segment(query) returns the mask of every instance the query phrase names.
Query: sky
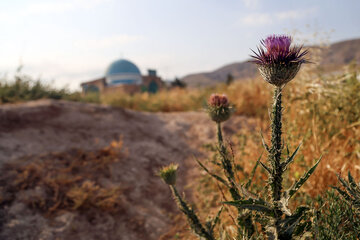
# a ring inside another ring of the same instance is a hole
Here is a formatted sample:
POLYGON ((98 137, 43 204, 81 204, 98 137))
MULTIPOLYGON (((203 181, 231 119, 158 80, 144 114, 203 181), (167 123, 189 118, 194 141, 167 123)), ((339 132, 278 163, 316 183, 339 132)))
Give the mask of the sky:
POLYGON ((139 67, 142 73, 146 74, 148 68, 155 69, 163 79, 170 80, 192 73, 214 70, 227 64, 246 60, 253 49, 259 44, 259 40, 271 34, 292 34, 297 44, 313 44, 321 42, 333 42, 360 37, 360 0, 236 0, 61 0, 57 1, 47 0, 0 0, 0 75, 12 76, 19 65, 23 66, 23 72, 59 88, 66 87, 72 90, 79 90, 81 82, 103 77, 107 67, 112 61, 122 58, 132 61, 139 67))

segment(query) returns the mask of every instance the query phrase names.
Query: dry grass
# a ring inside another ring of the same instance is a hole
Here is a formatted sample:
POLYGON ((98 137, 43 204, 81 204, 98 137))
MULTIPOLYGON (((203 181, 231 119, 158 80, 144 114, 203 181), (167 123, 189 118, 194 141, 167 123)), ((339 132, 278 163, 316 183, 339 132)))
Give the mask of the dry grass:
POLYGON ((63 153, 58 153, 50 154, 40 157, 23 159, 18 161, 9 163, 3 166, 1 180, 1 204, 8 204, 16 199, 21 201, 30 207, 41 211, 46 214, 53 214, 62 210, 88 210, 94 208, 111 213, 122 211, 122 191, 121 187, 115 186, 107 186, 105 180, 111 178, 111 174, 110 167, 112 163, 119 161, 123 158, 123 154, 121 150, 122 142, 113 142, 110 146, 94 152, 87 152, 80 150, 73 150, 63 153))
POLYGON ((236 113, 240 115, 263 117, 266 111, 270 101, 268 100, 271 98, 269 88, 266 83, 258 79, 254 81, 239 81, 235 82, 230 85, 220 84, 218 86, 200 89, 188 89, 176 88, 169 90, 163 90, 156 94, 142 93, 138 93, 133 95, 113 93, 106 94, 101 96, 101 101, 102 103, 118 107, 122 107, 139 111, 160 112, 196 111, 202 109, 205 105, 209 96, 214 92, 225 93, 236 107, 236 113))
MULTIPOLYGON (((290 168, 287 178, 287 184, 289 185, 302 175, 314 162, 319 156, 323 155, 323 160, 302 190, 312 197, 322 193, 337 183, 336 173, 347 173, 350 169, 356 179, 360 179, 360 142, 359 138, 360 130, 360 81, 356 78, 358 69, 354 66, 345 70, 337 76, 328 76, 318 75, 314 72, 306 72, 286 87, 284 95, 285 108, 284 113, 284 140, 292 151, 302 142, 300 153, 290 168)), ((242 129, 238 136, 233 138, 234 143, 238 151, 235 157, 246 173, 239 177, 246 178, 246 174, 250 172, 256 160, 263 149, 260 136, 260 130, 268 140, 270 136, 269 118, 258 118, 257 131, 242 129)), ((251 98, 265 98, 256 101, 270 104, 271 99, 269 95, 257 95, 258 90, 253 90, 251 98)), ((259 181, 263 179, 263 174, 258 174, 259 181)), ((266 162, 266 155, 261 158, 266 162)), ((264 110, 263 115, 267 115, 264 110)))
POLYGON ((203 91, 194 89, 195 90, 189 90, 178 88, 170 90, 163 90, 156 94, 143 93, 139 93, 132 95, 113 93, 111 93, 101 96, 101 103, 107 104, 118 107, 122 107, 136 110, 154 112, 164 112, 185 111, 196 110, 202 108, 202 100, 204 99, 205 95, 203 91))
MULTIPOLYGON (((285 177, 285 188, 289 187, 297 179, 312 166, 316 159, 323 155, 322 162, 292 202, 292 206, 302 204, 310 198, 314 200, 317 195, 324 195, 331 185, 337 185, 338 181, 336 174, 346 174, 349 170, 358 182, 360 178, 360 83, 358 76, 359 68, 355 66, 350 66, 337 75, 324 75, 313 69, 307 69, 296 79, 285 88, 284 99, 285 106, 284 115, 284 140, 292 152, 302 141, 302 145, 296 159, 285 177)), ((252 82, 237 82, 229 86, 218 86, 214 91, 227 94, 236 107, 239 114, 255 117, 257 124, 255 131, 250 129, 243 128, 231 139, 233 143, 235 161, 240 167, 237 173, 239 182, 245 182, 263 149, 261 141, 260 132, 268 139, 270 134, 268 114, 267 110, 271 103, 271 91, 265 83, 256 81, 252 82)), ((194 201, 202 219, 206 219, 208 214, 215 214, 220 202, 231 198, 225 191, 221 192, 221 188, 215 183, 213 179, 204 173, 192 187, 197 187, 194 201)), ((253 191, 262 193, 264 189, 265 172, 259 167, 254 180, 253 191)), ((222 226, 234 226, 230 210, 224 212, 222 219, 222 226)), ((195 239, 184 226, 177 226, 178 235, 186 239, 195 239)), ((206 165, 215 172, 216 167, 209 160, 206 165)), ((261 161, 267 161, 265 152, 261 161)))
MULTIPOLYGON (((349 66, 336 75, 326 74, 317 69, 316 65, 307 65, 300 73, 298 77, 285 88, 284 99, 285 106, 284 117, 284 133, 285 139, 291 150, 296 148, 302 140, 302 147, 299 155, 292 167, 288 176, 289 184, 299 177, 321 155, 325 156, 315 173, 304 188, 312 197, 321 193, 331 185, 337 182, 335 173, 344 172, 351 169, 355 177, 360 178, 360 165, 357 163, 360 157, 360 144, 358 138, 360 131, 360 84, 356 77, 359 70, 355 65, 349 66)), ((200 110, 209 96, 213 92, 227 94, 230 100, 235 106, 237 114, 256 118, 258 122, 258 127, 256 131, 246 132, 241 132, 233 139, 237 153, 235 157, 244 168, 245 174, 239 177, 246 177, 246 173, 251 169, 259 155, 263 150, 260 137, 260 130, 264 133, 265 138, 269 136, 269 121, 268 112, 272 99, 272 89, 267 83, 260 79, 249 81, 237 81, 230 85, 221 84, 213 88, 199 89, 176 89, 163 91, 154 95, 144 93, 132 95, 106 95, 101 98, 103 103, 144 111, 161 112, 200 110)))

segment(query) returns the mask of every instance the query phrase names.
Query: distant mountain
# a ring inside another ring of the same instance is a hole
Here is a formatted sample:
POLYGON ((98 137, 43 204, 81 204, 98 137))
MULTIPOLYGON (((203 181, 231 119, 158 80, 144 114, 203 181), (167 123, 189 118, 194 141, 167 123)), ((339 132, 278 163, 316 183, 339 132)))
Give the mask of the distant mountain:
MULTIPOLYGON (((229 64, 222 67, 211 72, 207 72, 192 74, 186 76, 181 79, 183 81, 190 87, 209 86, 226 81, 228 74, 231 74, 235 80, 253 78, 259 73, 255 65, 246 61, 229 64)), ((323 57, 320 66, 325 69, 335 69, 349 63, 354 60, 360 63, 360 38, 358 39, 348 40, 339 42, 332 44, 323 52, 323 57)))
POLYGON ((348 64, 352 61, 356 61, 356 62, 360 63, 360 38, 358 39, 348 40, 335 43, 330 45, 330 46, 324 53, 324 55, 320 64, 321 65, 325 67, 330 66, 342 66, 348 64))
POLYGON ((240 62, 227 65, 220 68, 214 71, 210 72, 201 73, 193 74, 188 75, 181 79, 189 86, 192 87, 197 87, 214 85, 218 83, 225 82, 227 79, 228 74, 230 74, 236 79, 245 79, 254 77, 258 71, 255 65, 251 63, 244 61, 246 62, 240 62))

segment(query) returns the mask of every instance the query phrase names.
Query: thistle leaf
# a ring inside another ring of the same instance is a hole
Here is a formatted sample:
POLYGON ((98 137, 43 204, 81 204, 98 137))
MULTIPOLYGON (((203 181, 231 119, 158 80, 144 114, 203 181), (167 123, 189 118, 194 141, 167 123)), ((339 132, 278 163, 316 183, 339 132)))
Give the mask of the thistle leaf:
POLYGON ((315 170, 318 165, 320 162, 322 158, 322 155, 318 160, 314 165, 314 166, 309 169, 301 178, 292 185, 292 187, 285 192, 285 197, 286 195, 287 199, 290 199, 300 188, 308 179, 315 170))
POLYGON ((303 216, 305 212, 309 210, 309 208, 307 207, 302 206, 297 208, 294 214, 290 216, 286 216, 285 219, 284 219, 280 221, 281 229, 281 235, 287 236, 291 237, 293 234, 296 227, 299 223, 303 216))
POLYGON ((330 187, 338 191, 338 193, 342 195, 344 198, 346 200, 350 202, 352 202, 352 199, 346 192, 335 186, 332 186, 330 187))
POLYGON ((194 158, 196 161, 200 166, 200 167, 204 169, 207 173, 218 181, 222 183, 227 187, 230 188, 230 187, 227 182, 227 181, 222 178, 219 176, 215 174, 210 172, 195 156, 194 158))
POLYGON ((347 181, 339 176, 341 175, 338 175, 338 178, 341 183, 352 196, 355 196, 356 194, 353 190, 349 183, 347 182, 345 182, 347 181))
POLYGON ((356 183, 349 170, 348 175, 348 179, 351 187, 355 192, 359 197, 360 192, 360 188, 359 187, 356 183))
POLYGON ((348 179, 351 185, 355 185, 356 187, 356 184, 349 170, 348 175, 348 179))
POLYGON ((289 147, 287 143, 286 145, 286 154, 289 155, 290 153, 289 147))
POLYGON ((267 152, 270 153, 270 148, 266 143, 264 138, 262 132, 260 132, 261 138, 262 139, 262 143, 267 152))
POLYGON ((286 216, 285 219, 281 220, 280 224, 282 224, 284 226, 290 225, 297 221, 297 219, 301 218, 305 212, 309 210, 309 207, 303 206, 299 206, 291 216, 286 216))
POLYGON ((300 143, 291 156, 288 157, 285 162, 282 163, 283 172, 284 171, 285 171, 290 163, 292 163, 299 149, 302 144, 303 143, 300 143))
POLYGON ((213 230, 218 223, 220 222, 220 216, 224 208, 222 207, 221 207, 213 221, 212 225, 211 226, 210 231, 213 232, 213 230))
POLYGON ((273 216, 274 214, 273 210, 270 208, 266 202, 262 200, 253 199, 249 199, 247 200, 242 200, 232 201, 222 202, 225 204, 231 205, 236 207, 240 209, 246 209, 258 211, 263 213, 269 216, 273 216))
MULTIPOLYGON (((282 220, 280 224, 282 228, 281 231, 281 235, 290 237, 291 238, 294 234, 294 232, 296 228, 299 224, 304 215, 305 212, 309 210, 309 208, 307 207, 299 207, 296 211, 292 216, 288 216, 283 220, 282 220)), ((303 232, 305 229, 306 225, 302 226, 299 226, 304 229, 299 229, 298 228, 299 232, 303 232)))
POLYGON ((268 173, 269 174, 271 175, 271 171, 268 166, 267 166, 263 163, 260 161, 259 162, 260 164, 268 173))
POLYGON ((258 199, 258 196, 254 193, 251 192, 241 185, 236 184, 236 185, 241 192, 246 198, 253 199, 258 199))
POLYGON ((337 190, 339 194, 341 194, 346 201, 351 204, 357 207, 357 209, 360 203, 360 191, 359 187, 356 183, 350 172, 348 172, 348 181, 347 181, 339 176, 341 175, 338 175, 338 178, 341 183, 345 189, 346 190, 343 190, 337 187, 332 186, 333 189, 337 190))
POLYGON ((256 170, 259 164, 260 160, 262 156, 262 154, 261 154, 252 170, 251 174, 249 178, 249 179, 245 185, 245 187, 247 190, 250 186, 254 177, 256 170))

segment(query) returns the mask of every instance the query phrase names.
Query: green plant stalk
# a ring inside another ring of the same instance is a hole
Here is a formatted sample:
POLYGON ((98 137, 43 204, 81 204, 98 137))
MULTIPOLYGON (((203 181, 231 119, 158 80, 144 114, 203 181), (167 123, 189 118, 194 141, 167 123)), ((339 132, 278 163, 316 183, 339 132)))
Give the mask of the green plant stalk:
POLYGON ((276 87, 274 93, 274 99, 271 116, 271 131, 272 129, 271 138, 271 146, 269 155, 268 160, 271 166, 271 174, 269 179, 269 183, 271 188, 271 202, 272 202, 275 215, 276 222, 275 222, 277 230, 279 229, 278 223, 281 219, 282 215, 281 206, 280 200, 282 195, 282 185, 283 177, 282 179, 283 169, 281 163, 281 156, 283 147, 282 142, 282 91, 281 87, 276 87))
POLYGON ((217 131, 218 145, 220 156, 222 166, 224 170, 226 176, 230 185, 230 192, 234 200, 239 200, 242 198, 241 197, 235 183, 235 180, 234 173, 231 161, 228 158, 228 153, 224 144, 223 140, 221 127, 221 123, 217 122, 217 131))
POLYGON ((207 240, 215 240, 215 238, 211 232, 212 231, 207 231, 206 229, 201 223, 199 219, 195 213, 182 198, 174 185, 169 185, 169 186, 176 201, 180 210, 187 216, 189 224, 193 231, 201 238, 203 238, 207 240))
MULTIPOLYGON (((218 148, 219 150, 222 167, 228 180, 229 186, 230 186, 229 191, 234 201, 239 200, 243 199, 242 198, 237 187, 235 183, 235 176, 232 164, 230 160, 228 158, 228 154, 227 150, 223 141, 222 131, 220 122, 217 122, 217 130, 218 148)), ((251 215, 247 213, 242 209, 238 208, 238 216, 237 218, 238 226, 244 226, 246 233, 247 237, 251 237, 254 234, 255 230, 252 220, 251 215)), ((239 228, 238 233, 239 237, 240 236, 241 232, 239 228)))

